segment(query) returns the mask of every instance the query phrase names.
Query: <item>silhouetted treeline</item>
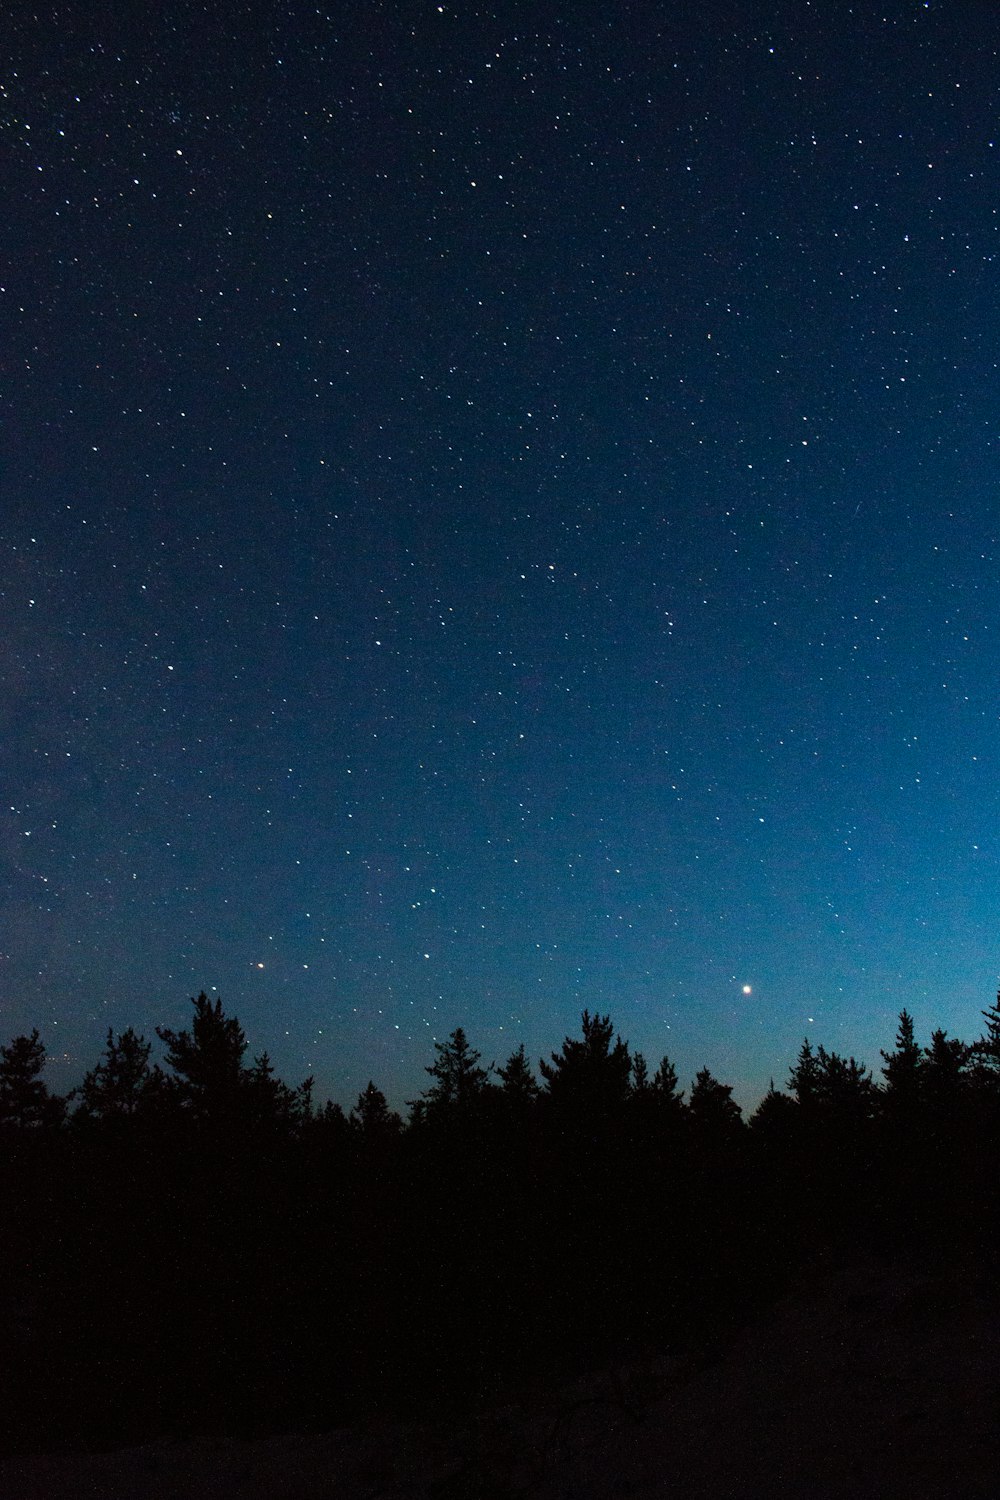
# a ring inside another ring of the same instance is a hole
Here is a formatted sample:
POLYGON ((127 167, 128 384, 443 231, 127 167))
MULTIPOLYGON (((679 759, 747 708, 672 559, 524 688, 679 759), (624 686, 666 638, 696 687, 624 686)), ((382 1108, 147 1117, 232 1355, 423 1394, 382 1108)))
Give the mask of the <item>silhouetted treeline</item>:
POLYGON ((609 1017, 583 1012, 581 1030, 534 1067, 521 1046, 501 1064, 486 1063, 461 1027, 436 1045, 426 1087, 401 1119, 371 1081, 348 1113, 278 1079, 266 1053, 250 1061, 240 1022, 200 994, 183 1029, 157 1028, 165 1063, 134 1030, 108 1034, 101 1058, 65 1100, 44 1083, 45 1051, 37 1030, 0 1048, 0 1434, 3 1449, 125 1444, 164 1434, 326 1428, 376 1412, 438 1413, 456 1403, 492 1399, 596 1362, 706 1343, 781 1290, 801 1268, 862 1250, 886 1256, 993 1257, 997 1223, 996 1153, 1000 1147, 1000 1001, 984 1014, 983 1036, 969 1045, 938 1030, 921 1046, 907 1010, 877 1072, 805 1040, 782 1090, 772 1087, 749 1119, 706 1067, 684 1092, 668 1057, 652 1065, 617 1035, 609 1017))

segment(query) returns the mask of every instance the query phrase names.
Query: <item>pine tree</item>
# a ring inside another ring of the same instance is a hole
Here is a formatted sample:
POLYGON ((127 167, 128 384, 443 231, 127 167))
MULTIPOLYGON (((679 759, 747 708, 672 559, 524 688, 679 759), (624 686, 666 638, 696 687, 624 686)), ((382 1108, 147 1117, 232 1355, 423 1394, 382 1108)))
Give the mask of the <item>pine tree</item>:
POLYGON ((1000 991, 995 1003, 989 1010, 981 1013, 986 1024, 984 1034, 971 1046, 975 1061, 975 1072, 979 1083, 992 1091, 1000 1086, 1000 991))
POLYGON ((497 1074, 501 1082, 501 1092, 505 1100, 514 1104, 527 1106, 533 1104, 540 1094, 540 1089, 527 1059, 524 1043, 522 1043, 510 1056, 505 1064, 497 1068, 497 1074))
POLYGON ((116 1038, 109 1026, 104 1052, 100 1061, 85 1076, 82 1083, 71 1096, 80 1099, 74 1117, 105 1122, 132 1118, 163 1096, 167 1080, 158 1066, 150 1066, 151 1044, 130 1027, 116 1038))
POLYGON ((633 1057, 629 1103, 638 1135, 662 1139, 662 1131, 668 1131, 684 1117, 683 1095, 677 1091, 677 1072, 668 1057, 664 1057, 652 1077, 649 1076, 648 1064, 642 1053, 635 1053, 633 1057))
POLYGON ((468 1115, 482 1102, 490 1085, 489 1078, 492 1067, 480 1067, 481 1054, 471 1046, 463 1028, 457 1027, 445 1042, 435 1042, 436 1060, 425 1069, 436 1082, 424 1092, 418 1101, 410 1101, 414 1121, 419 1122, 431 1117, 468 1115))
POLYGON ((868 1069, 852 1057, 845 1058, 835 1052, 828 1052, 821 1044, 814 1053, 809 1040, 804 1039, 796 1064, 789 1075, 788 1086, 803 1112, 803 1117, 829 1124, 835 1122, 859 1121, 870 1117, 879 1096, 868 1069))
POLYGON ((194 1008, 191 1030, 176 1031, 165 1027, 156 1027, 157 1035, 168 1047, 166 1060, 173 1072, 182 1102, 200 1117, 215 1117, 231 1112, 235 1109, 240 1088, 247 1076, 242 1062, 248 1043, 237 1018, 225 1016, 220 998, 212 1003, 203 991, 191 1002, 194 1008))
POLYGON ((641 1052, 635 1052, 632 1056, 632 1065, 630 1089, 631 1096, 635 1100, 643 1100, 651 1093, 652 1087, 648 1070, 648 1065, 644 1056, 641 1052))
POLYGON ((912 1110, 919 1101, 924 1070, 924 1054, 915 1040, 913 1019, 904 1008, 900 1014, 894 1052, 881 1052, 884 1064, 881 1070, 886 1082, 885 1102, 888 1108, 898 1110, 912 1110))
POLYGON ((757 1136, 770 1143, 782 1143, 794 1139, 799 1121, 799 1107, 795 1099, 775 1088, 772 1078, 768 1090, 762 1098, 748 1122, 750 1130, 757 1136))
POLYGON ((350 1113, 350 1124, 353 1132, 362 1143, 368 1146, 397 1138, 402 1129, 402 1118, 390 1109, 385 1094, 375 1086, 374 1081, 369 1081, 350 1113))
POLYGON ((322 1152, 338 1153, 350 1139, 352 1134, 351 1126, 340 1104, 328 1099, 321 1108, 315 1111, 307 1122, 306 1139, 322 1152))
POLYGON ((276 1076, 267 1051, 255 1058, 252 1068, 241 1075, 240 1094, 241 1113, 256 1125, 271 1130, 278 1129, 286 1133, 295 1131, 312 1117, 312 1093, 314 1079, 310 1076, 294 1090, 276 1076))
POLYGON ((821 1090, 821 1069, 808 1038, 804 1038, 796 1064, 789 1074, 788 1086, 800 1106, 805 1110, 810 1110, 817 1104, 821 1090))
POLYGON ((0 1046, 0 1124, 24 1130, 56 1126, 62 1121, 65 1111, 64 1101, 50 1093, 41 1076, 46 1062, 46 1050, 36 1027, 30 1034, 17 1036, 6 1046, 0 1046))
POLYGON ((870 1073, 865 1065, 856 1061, 853 1056, 846 1058, 835 1052, 829 1053, 821 1046, 817 1049, 816 1059, 820 1072, 819 1089, 820 1101, 828 1116, 858 1122, 871 1116, 878 1094, 870 1073))
POLYGON ((926 1087, 930 1101, 938 1108, 951 1107, 956 1099, 968 1074, 968 1065, 972 1049, 959 1038, 949 1038, 945 1030, 939 1028, 932 1033, 930 1046, 925 1049, 924 1062, 926 1087))
POLYGON ((697 1074, 693 1084, 688 1105, 688 1115, 693 1125, 700 1131, 718 1136, 734 1133, 742 1127, 742 1109, 732 1098, 732 1087, 723 1084, 712 1075, 706 1066, 697 1074))
POLYGON ((619 1036, 614 1038, 614 1028, 609 1016, 591 1015, 586 1009, 582 1015, 582 1039, 565 1037, 560 1053, 551 1053, 551 1062, 540 1060, 540 1070, 547 1086, 547 1096, 553 1106, 570 1111, 596 1123, 621 1113, 629 1096, 632 1061, 627 1044, 619 1036))
POLYGON ((677 1070, 666 1054, 662 1059, 652 1080, 651 1089, 664 1116, 670 1115, 679 1116, 683 1108, 685 1094, 677 1089, 678 1079, 677 1070))

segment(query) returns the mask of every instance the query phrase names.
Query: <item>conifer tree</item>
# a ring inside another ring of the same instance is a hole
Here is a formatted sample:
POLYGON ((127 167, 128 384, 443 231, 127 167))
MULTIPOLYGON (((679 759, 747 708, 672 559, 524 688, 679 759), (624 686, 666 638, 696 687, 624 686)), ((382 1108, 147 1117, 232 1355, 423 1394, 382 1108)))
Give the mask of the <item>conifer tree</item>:
POLYGON ((978 1082, 992 1090, 1000 1087, 1000 991, 995 1004, 981 1014, 986 1024, 983 1035, 971 1046, 975 1061, 975 1071, 978 1082))
POLYGON ((76 1118, 104 1121, 130 1119, 163 1095, 167 1080, 159 1067, 150 1065, 151 1044, 131 1027, 116 1037, 109 1026, 104 1052, 100 1060, 86 1075, 72 1096, 80 1100, 75 1112, 76 1118))
POLYGON ((648 1065, 643 1054, 637 1051, 632 1056, 632 1067, 630 1089, 631 1094, 634 1099, 644 1099, 651 1091, 652 1086, 649 1076, 648 1065))
POLYGON ((885 1102, 890 1109, 912 1110, 919 1100, 924 1069, 924 1053, 915 1040, 913 1019, 904 1008, 900 1014, 894 1052, 880 1051, 884 1064, 881 1070, 886 1082, 885 1102))
POLYGON ((958 1038, 949 1038, 945 1030, 939 1028, 932 1032, 931 1045, 925 1049, 925 1078, 929 1098, 938 1108, 952 1105, 959 1093, 966 1077, 971 1051, 970 1046, 958 1038))
POLYGON ((768 1142, 786 1142, 794 1139, 799 1119, 799 1105, 791 1096, 776 1089, 772 1077, 767 1093, 763 1096, 748 1122, 749 1127, 755 1135, 768 1142))
POLYGON ((796 1063, 789 1076, 788 1086, 806 1117, 828 1122, 866 1119, 873 1110, 878 1094, 868 1069, 852 1057, 846 1058, 835 1052, 829 1052, 821 1045, 814 1051, 807 1037, 803 1043, 796 1063))
POLYGON ((156 1027, 157 1035, 168 1047, 166 1060, 173 1072, 182 1102, 198 1116, 216 1116, 233 1110, 246 1073, 242 1062, 248 1043, 237 1018, 225 1016, 220 998, 212 1003, 202 991, 192 1003, 194 1010, 191 1029, 178 1031, 165 1027, 156 1027))
POLYGON ((65 1105, 63 1100, 51 1094, 41 1076, 46 1062, 46 1048, 36 1027, 29 1035, 16 1036, 7 1046, 0 1046, 0 1124, 22 1129, 36 1129, 58 1125, 64 1117, 65 1105))
POLYGON ((701 1131, 718 1135, 736 1132, 742 1125, 742 1109, 732 1098, 732 1086, 721 1084, 706 1066, 696 1075, 687 1108, 690 1121, 701 1131))
POLYGON ((530 1105, 538 1098, 540 1091, 539 1085, 533 1074, 526 1055, 525 1044, 521 1043, 517 1049, 512 1053, 505 1064, 497 1068, 497 1074, 501 1082, 501 1092, 507 1101, 523 1105, 530 1105))
POLYGON ((651 1082, 651 1089, 663 1114, 679 1115, 683 1107, 684 1093, 677 1090, 678 1078, 677 1070, 666 1054, 662 1059, 651 1082))
POLYGON ((334 1101, 328 1099, 321 1108, 314 1112, 308 1122, 307 1138, 323 1151, 338 1151, 350 1138, 352 1132, 350 1123, 341 1105, 334 1101))
POLYGON ((797 1061, 789 1075, 788 1086, 800 1106, 805 1110, 813 1108, 818 1101, 821 1089, 821 1069, 808 1038, 805 1038, 800 1049, 797 1061))
POLYGON ((629 1095, 632 1061, 626 1041, 614 1036, 614 1028, 609 1016, 591 1015, 586 1009, 582 1015, 582 1038, 565 1038, 560 1053, 551 1053, 551 1062, 540 1060, 540 1070, 547 1086, 547 1095, 553 1105, 585 1115, 596 1121, 620 1113, 629 1095))
POLYGON ((655 1073, 650 1077, 647 1063, 643 1054, 638 1052, 632 1056, 632 1071, 629 1101, 636 1128, 640 1135, 660 1138, 663 1131, 682 1119, 684 1113, 683 1096, 677 1089, 677 1072, 667 1056, 662 1059, 655 1073))
POLYGON ((418 1122, 434 1116, 468 1114, 482 1101, 489 1086, 489 1074, 493 1069, 480 1066, 481 1054, 471 1046, 463 1028, 457 1027, 445 1041, 434 1043, 437 1059, 425 1069, 435 1081, 416 1101, 411 1101, 414 1122, 418 1122))
POLYGON ((286 1132, 295 1130, 311 1119, 313 1078, 309 1077, 294 1090, 276 1076, 267 1051, 255 1058, 251 1069, 241 1074, 241 1113, 257 1125, 272 1129, 277 1127, 286 1132))
POLYGON ((846 1058, 835 1052, 829 1052, 821 1045, 817 1050, 816 1059, 819 1069, 819 1095, 822 1106, 829 1116, 858 1121, 870 1117, 877 1099, 877 1091, 870 1073, 865 1065, 857 1062, 853 1056, 846 1058))
POLYGON ((358 1139, 366 1145, 388 1141, 398 1136, 402 1129, 402 1118, 390 1109, 385 1094, 371 1080, 361 1093, 349 1116, 351 1128, 358 1139))

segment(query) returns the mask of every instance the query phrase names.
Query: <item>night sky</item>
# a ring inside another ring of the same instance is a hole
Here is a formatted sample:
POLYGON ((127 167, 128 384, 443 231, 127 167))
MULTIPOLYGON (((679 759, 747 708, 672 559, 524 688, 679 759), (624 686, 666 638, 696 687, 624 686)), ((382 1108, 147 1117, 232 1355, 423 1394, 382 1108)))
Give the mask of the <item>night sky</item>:
POLYGON ((102 7, 72 1, 16 8, 3 37, 0 568, 0 1032, 40 1027, 60 1092, 97 1060, 108 1027, 186 1025, 191 994, 216 991, 283 1077, 350 1104, 371 1076, 397 1105, 424 1087, 434 1042, 462 1024, 489 1062, 525 1043, 535 1061, 598 1009, 655 1065, 667 1051, 685 1083, 706 1063, 748 1105, 792 1063, 803 1036, 877 1064, 901 1010, 972 1040, 997 989, 1000 897, 1000 624, 997 583, 1000 434, 1000 12, 993 4, 586 4, 264 3, 102 7))

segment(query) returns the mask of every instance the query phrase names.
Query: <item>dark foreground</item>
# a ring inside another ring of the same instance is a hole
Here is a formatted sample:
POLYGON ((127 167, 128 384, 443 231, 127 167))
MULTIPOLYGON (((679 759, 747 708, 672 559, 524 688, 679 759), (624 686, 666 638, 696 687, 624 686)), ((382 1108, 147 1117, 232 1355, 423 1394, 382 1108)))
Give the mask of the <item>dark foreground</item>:
POLYGON ((868 1262, 804 1272, 794 1290, 711 1351, 623 1364, 459 1421, 372 1424, 309 1436, 287 1436, 244 1442, 228 1439, 165 1441, 107 1454, 19 1457, 0 1462, 0 1495, 26 1500, 83 1497, 105 1500, 321 1500, 479 1500, 483 1497, 584 1500, 588 1497, 810 1497, 906 1497, 910 1500, 994 1500, 1000 1490, 1000 1297, 989 1270, 970 1265, 944 1270, 868 1262))
POLYGON ((1000 1001, 984 1015, 987 1033, 970 1047, 939 1032, 921 1049, 906 1011, 877 1086, 864 1066, 804 1042, 784 1095, 772 1088, 746 1124, 727 1086, 703 1069, 685 1100, 666 1057, 653 1076, 604 1017, 582 1014, 582 1038, 567 1038, 536 1081, 521 1048, 492 1076, 459 1028, 442 1044, 406 1126, 371 1083, 349 1116, 279 1082, 263 1055, 247 1070, 238 1022, 199 995, 189 1033, 160 1028, 171 1074, 149 1064, 149 1045, 132 1033, 109 1041, 72 1114, 44 1088, 38 1033, 0 1050, 0 1497, 258 1497, 721 1496, 1000 1496, 997 1426, 1000 1384, 1000 1001))

